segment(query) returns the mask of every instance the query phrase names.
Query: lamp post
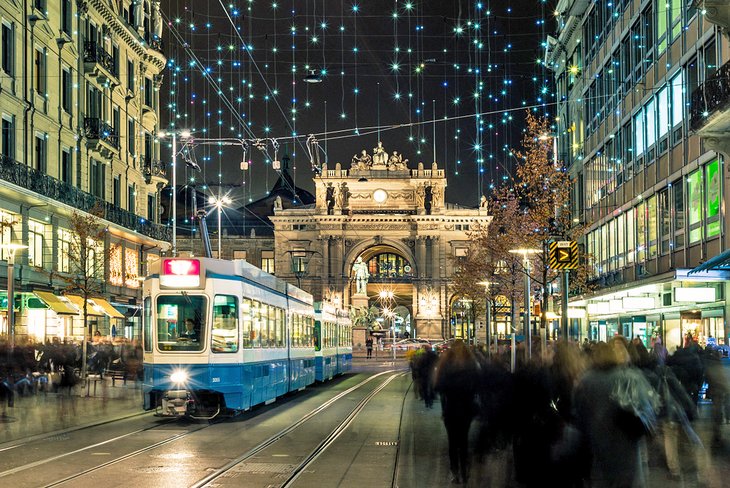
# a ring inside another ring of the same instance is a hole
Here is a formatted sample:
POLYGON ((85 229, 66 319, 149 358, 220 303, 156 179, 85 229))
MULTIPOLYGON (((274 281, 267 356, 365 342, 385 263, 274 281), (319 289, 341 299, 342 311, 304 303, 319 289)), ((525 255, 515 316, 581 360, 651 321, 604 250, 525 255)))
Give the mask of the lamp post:
POLYGON ((543 134, 538 137, 538 139, 544 141, 548 139, 552 139, 553 145, 553 164, 557 169, 558 163, 558 148, 557 135, 554 133, 546 133, 548 134, 543 134))
POLYGON ((309 262, 314 255, 318 255, 322 256, 319 251, 299 249, 297 250, 290 250, 285 252, 290 255, 292 273, 293 273, 297 280, 297 285, 301 290, 301 278, 307 275, 309 262))
POLYGON ((485 293, 486 297, 485 302, 485 321, 486 333, 487 357, 491 357, 491 338, 492 326, 491 307, 491 303, 490 288, 493 282, 489 281, 482 281, 477 284, 485 286, 485 293))
POLYGON ((14 295, 14 268, 15 252, 22 249, 27 249, 29 246, 13 243, 0 245, 0 248, 5 249, 9 252, 8 259, 7 277, 8 297, 7 320, 9 343, 12 348, 14 345, 15 332, 14 295))
POLYGON ((222 259, 222 245, 221 222, 221 218, 223 207, 231 203, 231 199, 227 196, 218 197, 212 196, 209 199, 209 203, 213 205, 218 211, 217 221, 218 237, 218 259, 222 259))
POLYGON ((522 255, 525 269, 524 306, 524 332, 526 344, 526 359, 531 359, 531 328, 530 299, 530 266, 529 255, 541 253, 542 251, 538 249, 524 248, 510 250, 509 252, 522 255))

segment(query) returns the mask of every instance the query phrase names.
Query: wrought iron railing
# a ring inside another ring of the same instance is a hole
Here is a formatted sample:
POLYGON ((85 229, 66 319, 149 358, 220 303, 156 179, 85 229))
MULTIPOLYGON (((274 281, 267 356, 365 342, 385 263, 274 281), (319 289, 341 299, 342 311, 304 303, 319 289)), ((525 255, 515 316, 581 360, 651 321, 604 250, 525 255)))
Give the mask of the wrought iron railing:
POLYGON ((163 40, 155 35, 148 32, 145 36, 145 40, 150 47, 155 50, 162 53, 164 47, 163 40))
POLYGON ((86 41, 84 45, 84 62, 99 64, 115 77, 119 76, 118 75, 113 56, 106 52, 103 46, 94 41, 86 41))
POLYGON ((109 144, 118 149, 119 149, 119 138, 116 133, 115 128, 98 118, 84 117, 84 135, 87 139, 94 140, 101 140, 109 144))
POLYGON ((165 179, 167 178, 166 169, 166 164, 162 161, 158 160, 154 160, 147 156, 143 157, 144 170, 144 174, 146 179, 149 184, 152 178, 160 178, 165 179))
POLYGON ((172 235, 171 228, 151 222, 100 198, 25 165, 0 154, 0 180, 8 182, 85 212, 90 211, 96 207, 101 208, 102 213, 101 217, 111 222, 157 240, 170 242, 172 235))
POLYGON ((692 130, 697 130, 703 126, 708 115, 727 103, 730 98, 730 61, 721 67, 709 78, 692 93, 690 112, 690 126, 692 130))

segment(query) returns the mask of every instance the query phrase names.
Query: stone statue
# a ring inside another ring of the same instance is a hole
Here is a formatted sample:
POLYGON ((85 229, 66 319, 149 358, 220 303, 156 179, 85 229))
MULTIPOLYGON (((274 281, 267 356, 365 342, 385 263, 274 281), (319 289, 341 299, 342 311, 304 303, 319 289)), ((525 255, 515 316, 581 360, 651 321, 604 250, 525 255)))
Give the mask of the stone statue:
POLYGON ((388 161, 388 169, 393 170, 407 170, 407 165, 408 159, 403 159, 401 154, 397 153, 399 152, 394 150, 388 161))
POLYGON ((425 184, 421 183, 419 183, 416 188, 416 204, 417 208, 419 208, 424 207, 425 203, 425 199, 426 193, 425 184))
POLYGON ((443 188, 439 185, 432 185, 431 189, 432 201, 432 206, 437 207, 442 206, 443 202, 442 197, 443 199, 443 188))
POLYGON ((281 196, 279 195, 277 195, 274 200, 274 211, 275 213, 278 211, 283 210, 283 206, 281 196))
POLYGON ((353 266, 353 272, 355 277, 356 283, 356 294, 367 294, 367 283, 370 275, 368 269, 367 264, 359 256, 353 266))
POLYGON ((135 0, 134 13, 134 23, 135 27, 142 27, 144 23, 144 15, 143 0, 135 0))
POLYGON ((485 195, 482 195, 480 201, 479 207, 483 209, 485 209, 489 206, 488 205, 487 199, 485 195))
POLYGON ((363 149, 360 156, 356 155, 353 156, 352 161, 351 168, 359 170, 368 170, 372 166, 373 162, 371 156, 367 152, 367 151, 363 149))
POLYGON ((333 186, 331 182, 328 182, 326 189, 326 201, 327 215, 332 215, 335 203, 335 190, 337 190, 333 186))
POLYGON ((377 146, 373 150, 374 154, 373 155, 373 166, 381 166, 383 167, 378 169, 382 169, 387 168, 388 158, 388 154, 385 150, 381 142, 379 141, 377 146))
POLYGON ((339 191, 337 194, 337 200, 338 206, 342 209, 348 208, 349 204, 349 198, 351 194, 348 187, 346 182, 342 182, 340 186, 339 191))
POLYGON ((160 4, 159 0, 154 2, 153 19, 153 30, 154 36, 158 39, 162 39, 163 23, 163 19, 160 10, 160 4))

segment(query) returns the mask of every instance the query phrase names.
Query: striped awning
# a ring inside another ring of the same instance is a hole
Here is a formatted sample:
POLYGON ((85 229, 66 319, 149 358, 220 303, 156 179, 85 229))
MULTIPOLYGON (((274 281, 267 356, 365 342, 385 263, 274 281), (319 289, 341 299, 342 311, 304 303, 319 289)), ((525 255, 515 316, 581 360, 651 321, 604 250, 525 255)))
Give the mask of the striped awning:
MULTIPOLYGON (((79 311, 79 313, 83 314, 84 305, 84 301, 83 297, 76 295, 72 295, 64 295, 79 311)), ((90 303, 89 303, 87 307, 87 315, 92 316, 102 317, 105 315, 103 311, 99 310, 90 303)))
POLYGON ((122 314, 106 300, 102 298, 93 298, 88 300, 91 304, 95 305, 100 308, 105 314, 111 318, 124 318, 124 315, 122 314))

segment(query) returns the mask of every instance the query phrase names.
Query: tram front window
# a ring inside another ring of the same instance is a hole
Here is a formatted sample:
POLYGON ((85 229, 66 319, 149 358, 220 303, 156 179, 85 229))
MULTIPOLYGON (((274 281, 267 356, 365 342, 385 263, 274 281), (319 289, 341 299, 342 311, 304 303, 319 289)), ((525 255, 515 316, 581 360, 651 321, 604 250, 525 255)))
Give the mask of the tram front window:
POLYGON ((201 351, 205 343, 207 299, 204 295, 180 295, 158 296, 157 301, 157 332, 156 330, 158 348, 162 351, 201 351))

